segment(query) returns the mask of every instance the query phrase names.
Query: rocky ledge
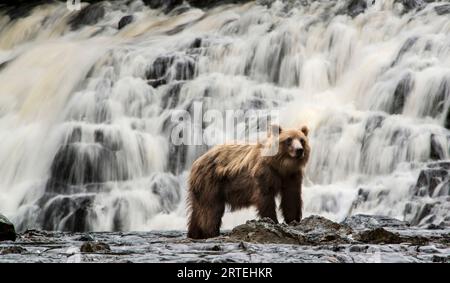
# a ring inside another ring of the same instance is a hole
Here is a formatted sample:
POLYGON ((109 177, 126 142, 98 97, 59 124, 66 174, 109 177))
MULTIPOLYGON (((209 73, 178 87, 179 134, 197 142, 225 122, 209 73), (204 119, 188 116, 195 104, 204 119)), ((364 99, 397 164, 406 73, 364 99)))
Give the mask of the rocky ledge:
POLYGON ((284 224, 276 224, 269 219, 253 220, 224 232, 220 237, 204 240, 188 240, 184 231, 144 232, 114 232, 70 233, 30 230, 17 235, 16 241, 0 241, 0 262, 450 262, 450 228, 426 229, 411 226, 406 222, 380 216, 356 215, 348 218, 340 224, 319 216, 310 216, 298 223, 284 224))

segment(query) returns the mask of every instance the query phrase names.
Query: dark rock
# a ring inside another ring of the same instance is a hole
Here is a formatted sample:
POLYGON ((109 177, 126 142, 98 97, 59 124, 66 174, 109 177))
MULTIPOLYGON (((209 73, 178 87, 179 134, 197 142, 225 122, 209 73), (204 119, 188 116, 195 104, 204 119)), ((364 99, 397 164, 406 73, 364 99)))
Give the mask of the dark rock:
POLYGON ((165 84, 173 80, 189 80, 193 78, 195 74, 196 58, 192 56, 188 55, 178 54, 171 54, 165 55, 156 58, 147 72, 146 77, 149 82, 153 87, 157 87, 163 84, 165 84))
POLYGON ((154 88, 156 88, 162 85, 166 85, 167 84, 167 80, 165 78, 162 78, 158 79, 150 79, 146 82, 154 88))
POLYGON ((400 220, 384 216, 359 214, 347 217, 341 224, 347 225, 349 227, 356 230, 373 229, 385 227, 396 228, 407 228, 409 225, 409 223, 405 221, 400 221, 400 220))
POLYGON ((415 195, 420 196, 426 196, 424 195, 432 196, 437 186, 442 183, 447 181, 450 177, 450 170, 449 172, 450 162, 436 162, 427 165, 427 168, 423 169, 419 174, 419 176, 415 186, 415 195))
POLYGON ((215 245, 211 247, 210 250, 213 251, 222 251, 222 247, 219 245, 215 245))
POLYGON ((79 237, 78 236, 75 240, 77 241, 90 242, 96 241, 95 240, 91 235, 87 234, 86 234, 84 235, 83 235, 79 237))
POLYGON ((349 0, 346 9, 348 15, 352 17, 356 17, 358 15, 362 13, 367 9, 367 1, 365 0, 349 0))
POLYGON ((409 38, 404 42, 397 55, 393 62, 392 61, 391 67, 395 65, 399 62, 400 62, 406 52, 408 52, 416 43, 418 39, 417 35, 409 38))
POLYGON ((0 255, 13 254, 21 254, 27 251, 25 248, 18 246, 10 246, 12 247, 8 247, 0 248, 0 255))
POLYGON ((444 127, 450 130, 450 105, 447 110, 446 117, 445 115, 444 127))
POLYGON ((301 245, 317 245, 325 243, 332 244, 348 243, 352 240, 348 237, 352 232, 352 229, 347 226, 336 223, 320 216, 311 216, 299 222, 295 222, 288 224, 277 224, 267 218, 260 220, 255 220, 249 221, 245 224, 235 227, 228 236, 228 240, 237 241, 242 241, 258 243, 298 244, 301 245))
POLYGON ((257 243, 267 243, 290 244, 307 244, 308 242, 305 236, 300 232, 284 224, 277 224, 267 218, 260 220, 254 220, 248 221, 244 224, 238 226, 234 228, 228 236, 228 239, 234 241, 241 241, 257 243))
POLYGON ((0 3, 0 9, 7 15, 8 15, 11 21, 20 19, 21 18, 29 16, 34 8, 40 5, 51 2, 48 0, 14 0, 10 1, 6 0, 7 1, 2 1, 2 3, 0 3))
MULTIPOLYGON (((59 230, 77 232, 83 232, 89 230, 88 221, 94 214, 92 206, 95 196, 95 195, 60 195, 52 198, 42 205, 43 209, 38 217, 38 222, 41 223, 43 229, 50 231, 59 230)), ((43 198, 40 202, 44 202, 43 198)))
POLYGON ((394 244, 407 243, 413 245, 425 245, 429 243, 429 239, 421 236, 402 236, 398 233, 392 232, 387 230, 383 228, 375 228, 377 229, 367 230, 360 232, 355 235, 355 239, 362 242, 370 244, 394 244))
POLYGON ((393 95, 393 101, 391 107, 389 111, 390 114, 401 114, 403 110, 406 101, 413 87, 413 82, 411 76, 411 74, 408 74, 402 78, 397 85, 393 95))
POLYGON ((105 243, 99 242, 86 242, 80 247, 80 251, 83 253, 101 253, 108 252, 111 250, 109 245, 105 243))
POLYGON ((450 263, 450 256, 443 256, 433 255, 432 260, 433 263, 450 263))
POLYGON ((419 9, 423 8, 426 4, 423 0, 395 0, 395 2, 400 3, 402 3, 403 7, 403 13, 406 13, 411 11, 415 9, 419 9))
POLYGON ((430 159, 435 160, 441 160, 445 158, 444 148, 442 146, 437 139, 435 134, 431 134, 430 139, 430 159))
POLYGON ((434 7, 435 10, 438 15, 440 15, 449 14, 450 12, 450 4, 445 4, 438 6, 434 7))
POLYGON ((426 115, 429 115, 433 117, 437 117, 444 113, 445 109, 444 108, 447 98, 450 94, 450 79, 446 77, 441 81, 441 82, 438 89, 437 88, 436 93, 431 93, 430 97, 434 98, 430 102, 430 104, 434 106, 431 108, 430 113, 426 113, 426 115))
POLYGON ((356 239, 359 241, 366 243, 375 244, 398 244, 404 241, 402 239, 397 233, 390 232, 386 230, 383 228, 375 228, 375 229, 363 231, 358 234, 357 235, 356 239))
POLYGON ((202 44, 202 39, 200 38, 196 38, 192 43, 190 46, 190 48, 200 48, 202 44))
POLYGON ((118 23, 118 28, 119 30, 126 26, 127 25, 133 22, 134 18, 133 15, 129 15, 122 17, 118 23))
POLYGON ((188 3, 193 7, 208 9, 213 8, 220 5, 233 4, 244 4, 253 0, 188 0, 188 3))
POLYGON ((104 17, 105 13, 105 10, 104 3, 100 2, 100 3, 91 4, 83 8, 70 18, 68 22, 70 25, 72 30, 76 30, 86 25, 93 25, 97 23, 100 19, 104 17))
POLYGON ((0 241, 15 241, 16 237, 17 237, 14 226, 6 217, 1 214, 0 215, 0 241))
POLYGON ((176 7, 182 4, 183 2, 183 0, 143 0, 144 3, 152 9, 163 9, 161 10, 165 13, 168 13, 174 9, 176 7))
MULTIPOLYGON (((60 185, 79 185, 93 183, 100 183, 108 181, 115 181, 126 180, 128 177, 125 171, 121 169, 116 153, 108 148, 94 144, 88 146, 75 143, 62 146, 57 153, 51 165, 51 175, 47 185, 47 191, 59 191, 60 185)), ((101 141, 100 138, 97 132, 97 141, 101 141)))
POLYGON ((293 223, 294 228, 304 233, 307 238, 309 242, 316 244, 323 243, 339 242, 340 243, 348 241, 347 236, 353 232, 351 228, 344 224, 340 224, 332 221, 320 216, 314 215, 303 219, 298 223, 293 223))

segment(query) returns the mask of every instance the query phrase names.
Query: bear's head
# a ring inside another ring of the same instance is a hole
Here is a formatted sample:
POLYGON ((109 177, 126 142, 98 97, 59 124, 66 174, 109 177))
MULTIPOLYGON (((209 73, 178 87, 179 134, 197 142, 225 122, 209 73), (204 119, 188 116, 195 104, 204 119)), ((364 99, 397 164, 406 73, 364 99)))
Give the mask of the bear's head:
POLYGON ((274 167, 281 173, 291 173, 303 168, 306 164, 309 158, 311 149, 309 143, 308 137, 309 131, 307 127, 283 129, 278 125, 271 125, 269 132, 269 140, 271 144, 273 144, 275 137, 278 142, 278 149, 273 156, 269 157, 273 167, 274 167))

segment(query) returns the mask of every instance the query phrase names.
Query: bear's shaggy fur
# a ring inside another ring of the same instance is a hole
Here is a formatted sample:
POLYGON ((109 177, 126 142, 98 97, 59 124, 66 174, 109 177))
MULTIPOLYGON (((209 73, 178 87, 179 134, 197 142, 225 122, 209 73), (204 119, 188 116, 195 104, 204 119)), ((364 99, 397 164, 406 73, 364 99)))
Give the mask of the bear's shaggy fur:
POLYGON ((310 152, 307 126, 300 129, 283 129, 275 124, 270 132, 279 131, 279 136, 270 134, 266 142, 253 145, 242 145, 236 144, 220 145, 213 148, 196 160, 193 164, 189 180, 188 204, 190 211, 188 226, 188 237, 196 239, 208 238, 218 236, 220 232, 221 220, 227 204, 234 210, 255 205, 260 217, 268 217, 277 223, 275 197, 281 194, 281 202, 280 207, 284 218, 287 223, 295 220, 300 221, 302 214, 302 205, 301 190, 303 174, 303 170, 309 158, 310 152), (274 142, 274 137, 278 138, 278 152, 272 156, 264 156, 261 151, 274 142))

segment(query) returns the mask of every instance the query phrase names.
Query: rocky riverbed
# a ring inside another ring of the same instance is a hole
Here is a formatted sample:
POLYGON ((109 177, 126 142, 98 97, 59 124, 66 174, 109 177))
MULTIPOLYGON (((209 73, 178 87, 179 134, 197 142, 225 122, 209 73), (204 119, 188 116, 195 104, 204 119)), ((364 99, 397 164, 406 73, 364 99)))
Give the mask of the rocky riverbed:
POLYGON ((29 230, 17 235, 16 241, 0 241, 0 262, 117 262, 121 263, 140 262, 337 262, 450 262, 450 229, 446 227, 434 227, 430 229, 411 227, 408 223, 390 218, 379 216, 355 215, 338 224, 320 216, 311 216, 304 219, 299 223, 285 224, 276 224, 267 219, 250 221, 229 231, 224 231, 220 237, 206 240, 187 240, 185 231, 119 232, 103 232, 75 233, 29 230))

